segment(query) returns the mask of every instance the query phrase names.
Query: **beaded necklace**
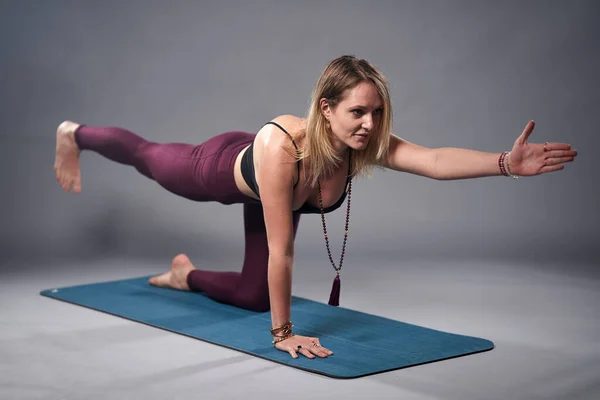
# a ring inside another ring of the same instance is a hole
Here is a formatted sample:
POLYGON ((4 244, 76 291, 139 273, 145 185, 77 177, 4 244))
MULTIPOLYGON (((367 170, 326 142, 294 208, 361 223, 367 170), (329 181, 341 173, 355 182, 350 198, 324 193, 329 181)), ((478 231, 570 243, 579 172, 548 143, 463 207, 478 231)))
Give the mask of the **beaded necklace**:
MULTIPOLYGON (((348 184, 347 211, 346 210, 345 229, 343 243, 339 264, 339 267, 335 265, 331 254, 328 237, 326 225, 320 184, 320 180, 317 181, 318 187, 318 196, 322 223, 328 256, 332 266, 336 273, 333 283, 331 292, 328 304, 334 306, 339 306, 339 300, 341 288, 340 273, 342 267, 345 251, 347 239, 350 211, 352 184, 352 178, 350 177, 348 184)), ((350 150, 349 157, 349 162, 351 166, 351 159, 352 153, 350 150)))

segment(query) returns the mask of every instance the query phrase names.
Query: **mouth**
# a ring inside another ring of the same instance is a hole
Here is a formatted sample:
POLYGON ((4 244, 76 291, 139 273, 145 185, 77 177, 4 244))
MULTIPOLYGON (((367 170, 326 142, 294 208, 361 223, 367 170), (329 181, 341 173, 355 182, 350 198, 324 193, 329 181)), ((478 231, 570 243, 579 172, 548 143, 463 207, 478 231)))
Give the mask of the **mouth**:
POLYGON ((356 134, 354 135, 360 137, 365 138, 366 138, 370 135, 366 134, 356 134))

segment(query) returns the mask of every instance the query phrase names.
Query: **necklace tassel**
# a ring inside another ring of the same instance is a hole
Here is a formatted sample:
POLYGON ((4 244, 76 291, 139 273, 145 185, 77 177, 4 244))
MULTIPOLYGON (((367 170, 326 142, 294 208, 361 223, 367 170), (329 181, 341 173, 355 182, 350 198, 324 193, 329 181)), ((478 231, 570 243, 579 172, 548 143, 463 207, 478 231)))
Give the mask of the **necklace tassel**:
POLYGON ((333 282, 332 289, 329 300, 329 305, 334 306, 339 306, 340 293, 341 289, 341 283, 339 275, 336 275, 333 282))

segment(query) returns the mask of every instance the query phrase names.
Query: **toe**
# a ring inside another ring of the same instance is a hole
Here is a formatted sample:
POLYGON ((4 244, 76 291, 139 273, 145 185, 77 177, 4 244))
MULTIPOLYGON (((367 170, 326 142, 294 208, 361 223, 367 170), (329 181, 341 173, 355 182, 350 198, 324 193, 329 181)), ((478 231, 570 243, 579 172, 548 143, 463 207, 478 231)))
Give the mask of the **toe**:
POLYGON ((148 282, 152 285, 157 286, 159 286, 160 280, 160 276, 154 276, 150 278, 148 282))
POLYGON ((169 273, 164 273, 166 274, 159 275, 152 277, 149 279, 149 283, 155 286, 160 287, 169 287, 170 275, 169 273))
POLYGON ((80 193, 81 191, 81 183, 79 179, 76 179, 73 186, 73 192, 76 193, 80 193))

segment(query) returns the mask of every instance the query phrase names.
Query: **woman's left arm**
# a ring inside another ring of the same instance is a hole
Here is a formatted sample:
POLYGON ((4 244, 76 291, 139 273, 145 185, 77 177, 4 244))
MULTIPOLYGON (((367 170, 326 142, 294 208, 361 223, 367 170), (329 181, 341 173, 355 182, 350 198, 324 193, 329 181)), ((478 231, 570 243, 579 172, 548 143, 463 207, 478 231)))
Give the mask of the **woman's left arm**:
MULTIPOLYGON (((392 135, 387 162, 384 166, 395 170, 413 173, 438 180, 450 180, 465 179, 501 175, 499 164, 500 153, 492 153, 460 148, 445 148, 429 149, 412 144, 392 135)), ((515 142, 513 148, 504 160, 504 164, 510 174, 514 176, 531 176, 560 170, 564 168, 563 163, 574 161, 577 153, 569 144, 559 143, 546 143, 542 144, 528 143, 527 140, 535 125, 531 120, 515 142)))

